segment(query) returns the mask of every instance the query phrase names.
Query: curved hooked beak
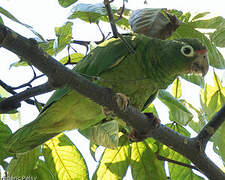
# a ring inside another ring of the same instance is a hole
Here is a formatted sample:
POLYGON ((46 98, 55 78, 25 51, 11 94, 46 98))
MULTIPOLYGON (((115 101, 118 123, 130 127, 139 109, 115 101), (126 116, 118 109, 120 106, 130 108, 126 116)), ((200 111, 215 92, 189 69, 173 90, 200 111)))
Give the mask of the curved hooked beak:
POLYGON ((191 71, 195 73, 199 73, 203 75, 201 76, 205 76, 207 74, 209 67, 209 63, 207 50, 205 49, 201 49, 203 50, 199 50, 195 51, 195 55, 196 57, 191 65, 191 71))

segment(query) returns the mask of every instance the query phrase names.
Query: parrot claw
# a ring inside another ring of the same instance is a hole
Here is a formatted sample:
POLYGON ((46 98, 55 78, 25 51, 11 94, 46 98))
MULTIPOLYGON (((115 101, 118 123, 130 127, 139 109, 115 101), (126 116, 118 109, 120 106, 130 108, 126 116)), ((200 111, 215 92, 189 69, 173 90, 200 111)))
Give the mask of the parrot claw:
POLYGON ((112 116, 113 115, 113 111, 110 111, 109 108, 105 107, 107 106, 102 106, 102 113, 106 116, 112 116))
MULTIPOLYGON (((130 134, 128 136, 129 139, 134 142, 139 142, 144 140, 147 136, 145 134, 141 134, 136 131, 137 130, 132 129, 130 134)), ((152 121, 153 119, 153 126, 154 128, 158 128, 159 127, 161 122, 160 119, 158 119, 155 115, 154 117, 153 113, 143 113, 152 121)))
POLYGON ((128 97, 125 95, 121 93, 116 93, 115 98, 116 96, 116 101, 118 106, 121 111, 125 111, 127 106, 129 105, 130 101, 129 97, 128 97))

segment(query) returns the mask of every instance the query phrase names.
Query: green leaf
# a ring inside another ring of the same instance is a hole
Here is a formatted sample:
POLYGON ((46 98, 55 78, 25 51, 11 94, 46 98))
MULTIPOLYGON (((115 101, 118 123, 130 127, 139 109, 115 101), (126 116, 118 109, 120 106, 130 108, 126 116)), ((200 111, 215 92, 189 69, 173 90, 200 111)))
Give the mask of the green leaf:
POLYGON ((129 166, 131 151, 127 137, 125 135, 121 135, 120 138, 120 142, 118 147, 116 150, 108 149, 105 150, 102 157, 99 165, 94 174, 92 179, 95 180, 99 179, 104 180, 108 180, 108 179, 112 180, 116 180, 121 179, 125 176, 128 166, 129 166))
POLYGON ((32 172, 32 175, 38 179, 43 180, 53 180, 54 178, 49 169, 46 163, 43 161, 39 159, 37 162, 37 164, 35 168, 32 172))
POLYGON ((24 26, 30 30, 32 32, 39 38, 40 38, 41 41, 45 41, 43 37, 38 33, 30 26, 21 22, 16 18, 9 12, 1 7, 0 8, 0 13, 4 15, 13 21, 18 23, 24 26))
POLYGON ((202 106, 202 108, 207 118, 207 120, 210 120, 215 113, 225 104, 225 87, 222 87, 221 83, 216 74, 214 72, 214 82, 215 86, 213 86, 206 84, 205 89, 201 89, 201 97, 200 101, 202 106))
POLYGON ((225 124, 223 123, 221 127, 220 125, 219 131, 218 129, 213 138, 214 145, 213 143, 214 148, 213 146, 215 152, 222 158, 224 164, 225 162, 225 132, 224 134, 225 130, 225 124))
POLYGON ((3 160, 8 157, 12 155, 7 151, 6 150, 4 147, 4 146, 7 142, 7 140, 12 134, 11 129, 5 124, 0 120, 0 162, 1 166, 4 162, 3 160))
POLYGON ((189 110, 178 100, 175 98, 168 92, 164 90, 160 90, 158 96, 158 97, 164 104, 168 106, 169 110, 169 116, 170 120, 176 122, 180 124, 185 125, 191 120, 193 116, 189 110))
POLYGON ((82 20, 90 23, 99 21, 100 17, 106 15, 105 7, 103 3, 92 4, 88 4, 80 3, 74 6, 71 11, 71 15, 67 18, 70 19, 74 19, 78 18, 82 20))
POLYGON ((76 0, 58 0, 59 4, 63 7, 65 8, 73 4, 74 3, 78 1, 76 0))
POLYGON ((202 110, 200 110, 196 109, 193 105, 189 103, 184 100, 181 100, 182 102, 193 115, 193 117, 191 121, 190 121, 188 125, 197 133, 199 133, 206 124, 207 121, 206 121, 204 113, 203 114, 202 110))
POLYGON ((221 90, 223 88, 219 79, 215 72, 215 70, 213 73, 214 83, 218 90, 221 90))
POLYGON ((84 56, 82 53, 72 53, 74 54, 70 54, 70 55, 63 58, 58 61, 61 62, 63 64, 65 64, 69 62, 72 63, 76 63, 80 61, 84 56))
POLYGON ((192 13, 188 12, 184 14, 182 19, 184 23, 185 21, 185 23, 189 22, 191 15, 191 14, 192 13))
POLYGON ((183 14, 183 12, 175 9, 171 9, 166 11, 168 12, 168 13, 172 15, 174 15, 178 18, 181 19, 181 18, 183 14))
POLYGON ((156 109, 154 105, 152 104, 150 104, 143 112, 143 113, 150 112, 154 114, 154 116, 159 117, 156 109))
POLYGON ((73 23, 71 22, 67 22, 61 27, 57 27, 55 28, 55 32, 57 37, 55 41, 54 42, 53 47, 55 54, 55 55, 59 52, 66 47, 67 44, 71 41, 72 37, 72 27, 73 23))
POLYGON ((104 146, 108 148, 115 149, 118 147, 118 136, 119 128, 118 123, 116 120, 112 120, 101 124, 98 124, 96 125, 80 131, 85 137, 86 137, 93 143, 104 146))
POLYGON ((4 24, 2 17, 0 15, 0 24, 4 24))
POLYGON ((136 142, 132 143, 131 165, 131 169, 132 175, 134 180, 143 180, 150 179, 159 180, 163 180, 167 179, 165 173, 164 167, 164 163, 162 161, 158 160, 155 154, 145 141, 143 142, 136 142))
POLYGON ((203 20, 192 21, 188 23, 187 24, 187 25, 192 27, 193 28, 211 29, 216 29, 221 25, 219 24, 224 23, 225 19, 223 17, 219 16, 209 19, 203 20))
POLYGON ((225 47, 225 22, 224 22, 222 23, 221 23, 219 27, 214 32, 210 34, 210 39, 214 42, 216 46, 221 47, 225 47))
POLYGON ((88 173, 86 164, 80 152, 70 140, 67 136, 62 133, 43 144, 43 154, 48 167, 51 171, 52 174, 59 179, 89 179, 88 177, 88 173))
POLYGON ((89 146, 90 152, 94 160, 97 162, 95 155, 96 152, 98 147, 100 146, 93 143, 91 141, 89 146))
POLYGON ((9 114, 10 119, 13 120, 20 120, 20 112, 16 112, 16 113, 9 114))
POLYGON ((203 13, 199 13, 192 18, 191 21, 195 21, 196 20, 204 17, 209 14, 211 13, 209 12, 201 12, 203 13))
POLYGON ((172 90, 172 94, 176 99, 177 97, 177 99, 181 97, 181 83, 179 78, 176 78, 174 82, 173 81, 172 90))
POLYGON ((50 55, 53 56, 54 54, 54 50, 53 46, 55 41, 53 38, 52 40, 48 40, 45 42, 43 42, 39 43, 39 46, 46 52, 50 55))
POLYGON ((197 38, 207 47, 208 51, 209 61, 210 65, 217 68, 224 69, 225 67, 225 61, 223 57, 214 44, 202 33, 196 30, 188 24, 181 24, 178 29, 173 34, 170 38, 170 39, 185 38, 197 38))
POLYGON ((197 85, 201 87, 204 87, 204 79, 201 75, 191 74, 184 74, 186 75, 182 75, 181 77, 186 80, 197 85))
POLYGON ((11 160, 8 169, 8 175, 12 177, 19 177, 21 178, 23 176, 33 176, 31 177, 35 178, 32 173, 34 168, 35 168, 38 160, 38 158, 40 154, 40 147, 38 147, 24 154, 17 154, 16 157, 11 160))
POLYGON ((11 64, 10 63, 9 69, 11 69, 13 67, 26 66, 28 66, 28 63, 25 61, 21 59, 21 60, 18 61, 11 64))

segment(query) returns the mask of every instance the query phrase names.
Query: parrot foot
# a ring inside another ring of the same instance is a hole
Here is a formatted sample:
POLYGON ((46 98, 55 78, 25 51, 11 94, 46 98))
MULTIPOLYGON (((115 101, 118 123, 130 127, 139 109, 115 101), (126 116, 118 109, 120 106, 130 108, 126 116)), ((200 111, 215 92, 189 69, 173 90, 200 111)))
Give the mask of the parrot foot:
MULTIPOLYGON (((147 136, 145 134, 141 134, 136 131, 137 130, 132 129, 130 134, 128 136, 129 139, 134 142, 139 142, 144 140, 144 138, 145 140, 147 136)), ((154 128, 158 128, 159 127, 161 122, 160 119, 158 119, 155 115, 154 117, 153 113, 143 113, 151 120, 153 120, 153 126, 154 128)))
POLYGON ((116 97, 115 95, 116 99, 116 101, 118 106, 121 111, 125 111, 127 106, 129 105, 130 101, 129 97, 128 97, 125 95, 121 93, 116 93, 116 97))
POLYGON ((110 111, 109 108, 108 108, 104 106, 102 106, 102 113, 106 116, 110 116, 114 115, 113 111, 110 111))

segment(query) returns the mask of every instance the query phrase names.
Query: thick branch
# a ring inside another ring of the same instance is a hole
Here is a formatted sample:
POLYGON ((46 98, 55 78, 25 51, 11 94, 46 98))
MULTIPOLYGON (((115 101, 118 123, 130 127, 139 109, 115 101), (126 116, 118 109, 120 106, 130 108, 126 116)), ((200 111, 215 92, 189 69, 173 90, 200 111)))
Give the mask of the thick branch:
POLYGON ((35 87, 27 89, 24 91, 20 93, 14 95, 5 99, 0 102, 0 113, 5 113, 11 110, 13 110, 19 107, 20 106, 20 102, 28 99, 35 96, 49 92, 55 89, 48 83, 45 83, 45 84, 35 87))
POLYGON ((60 87, 67 86, 75 90, 81 94, 91 99, 101 105, 107 107, 114 112, 117 116, 125 121, 130 125, 138 132, 142 133, 147 134, 178 152, 189 159, 207 176, 211 179, 215 179, 219 180, 225 179, 225 175, 211 160, 207 158, 204 152, 199 147, 199 143, 194 139, 190 139, 170 129, 163 125, 161 125, 156 130, 154 127, 154 123, 146 116, 131 106, 128 106, 124 112, 121 112, 117 105, 116 96, 112 91, 107 88, 103 88, 96 85, 91 82, 78 74, 65 67, 39 48, 38 45, 25 38, 5 27, 4 25, 0 24, 0 42, 3 47, 9 50, 26 59, 32 64, 49 77, 50 82, 55 88, 60 87))

